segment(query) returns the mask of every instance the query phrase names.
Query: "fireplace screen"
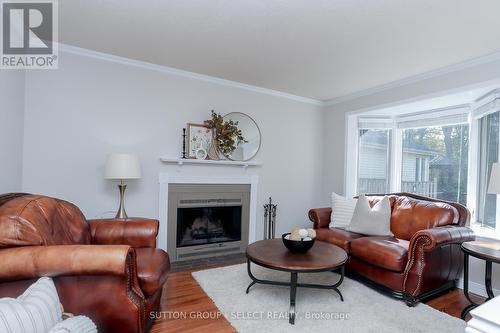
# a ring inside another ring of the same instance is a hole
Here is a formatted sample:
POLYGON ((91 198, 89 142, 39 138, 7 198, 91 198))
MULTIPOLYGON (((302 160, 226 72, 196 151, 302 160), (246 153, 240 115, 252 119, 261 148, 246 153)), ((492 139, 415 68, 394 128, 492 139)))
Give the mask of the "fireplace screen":
POLYGON ((177 209, 177 247, 191 246, 234 241, 241 241, 241 222, 242 206, 224 206, 222 207, 212 207, 180 208, 177 209))

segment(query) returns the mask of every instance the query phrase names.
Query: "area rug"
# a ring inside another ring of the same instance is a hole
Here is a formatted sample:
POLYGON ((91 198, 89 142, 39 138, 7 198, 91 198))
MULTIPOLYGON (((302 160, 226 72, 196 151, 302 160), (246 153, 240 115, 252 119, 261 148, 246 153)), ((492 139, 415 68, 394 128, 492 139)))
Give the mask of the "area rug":
MULTIPOLYGON (((195 272, 192 275, 233 327, 240 333, 255 332, 375 332, 441 332, 464 332, 466 322, 434 309, 424 304, 420 304, 412 308, 406 306, 404 302, 393 299, 377 292, 356 281, 346 278, 339 288, 345 298, 343 303, 334 291, 303 288, 297 289, 296 306, 297 315, 295 326, 288 323, 289 287, 263 285, 259 284, 253 286, 248 294, 244 293, 251 280, 247 275, 246 264, 237 265, 195 272)), ((337 281, 338 275, 326 271, 325 273, 299 274, 299 282, 310 283, 331 284, 337 281)), ((252 271, 257 278, 284 281, 289 281, 289 273, 270 270, 252 264, 252 271)))

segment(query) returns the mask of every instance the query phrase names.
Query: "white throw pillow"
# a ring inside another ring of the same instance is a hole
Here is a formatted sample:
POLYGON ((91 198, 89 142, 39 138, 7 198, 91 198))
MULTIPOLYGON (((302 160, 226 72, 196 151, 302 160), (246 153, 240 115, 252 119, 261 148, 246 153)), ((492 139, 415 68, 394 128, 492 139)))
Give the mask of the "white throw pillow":
POLYGON ((74 316, 63 321, 54 326, 48 333, 69 333, 67 332, 74 333, 97 333, 97 329, 95 324, 88 317, 84 316, 74 316))
POLYGON ((342 196, 332 192, 332 205, 331 222, 329 227, 333 227, 337 228, 344 229, 350 225, 357 201, 357 199, 353 199, 342 196))
POLYGON ((393 236, 390 228, 391 208, 389 198, 385 196, 371 208, 368 200, 364 194, 361 194, 358 199, 351 222, 347 229, 349 231, 371 236, 393 236))
POLYGON ((62 312, 56 288, 51 278, 43 277, 33 284, 21 295, 17 299, 11 298, 4 298, 0 299, 0 332, 46 333, 59 322, 62 321, 62 312))

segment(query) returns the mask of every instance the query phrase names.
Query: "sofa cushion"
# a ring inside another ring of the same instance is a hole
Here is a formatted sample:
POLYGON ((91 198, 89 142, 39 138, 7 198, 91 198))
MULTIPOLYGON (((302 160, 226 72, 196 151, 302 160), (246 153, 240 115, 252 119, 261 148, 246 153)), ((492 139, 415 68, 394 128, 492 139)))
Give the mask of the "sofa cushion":
POLYGON ((156 293, 163 285, 166 281, 170 270, 170 262, 167 253, 162 250, 153 248, 136 248, 137 273, 142 291, 146 296, 150 296, 156 293))
POLYGON ((409 242, 405 240, 398 239, 393 237, 362 237, 351 241, 350 255, 355 257, 375 266, 396 272, 402 272, 405 268, 407 263, 409 242))
POLYGON ((44 333, 49 331, 52 327, 62 320, 62 311, 57 291, 52 279, 48 277, 42 277, 34 283, 21 295, 17 298, 0 298, 0 332, 44 333))
POLYGON ((90 244, 90 230, 88 224, 79 208, 69 202, 62 200, 39 195, 23 195, 4 202, 0 207, 0 247, 22 246, 35 245, 55 245, 90 244))
POLYGON ((331 196, 332 202, 331 222, 329 227, 333 228, 337 228, 346 229, 351 222, 356 205, 357 199, 353 199, 344 197, 337 194, 333 192, 331 196))
POLYGON ((342 229, 336 228, 321 228, 316 230, 316 239, 320 241, 324 241, 338 246, 344 249, 348 254, 350 250, 350 242, 355 239, 363 237, 363 235, 347 231, 342 229))
POLYGON ((421 230, 458 223, 458 213, 456 208, 447 203, 441 202, 437 202, 427 201, 403 196, 395 198, 391 216, 391 230, 396 238, 408 240, 417 232, 421 230))
POLYGON ((349 231, 372 236, 393 236, 393 235, 390 229, 391 209, 391 205, 388 197, 384 196, 380 201, 371 206, 365 195, 361 194, 357 201, 350 225, 345 229, 349 231))
POLYGON ((70 317, 60 322, 53 327, 48 333, 97 333, 97 328, 91 319, 85 316, 78 316, 70 317))

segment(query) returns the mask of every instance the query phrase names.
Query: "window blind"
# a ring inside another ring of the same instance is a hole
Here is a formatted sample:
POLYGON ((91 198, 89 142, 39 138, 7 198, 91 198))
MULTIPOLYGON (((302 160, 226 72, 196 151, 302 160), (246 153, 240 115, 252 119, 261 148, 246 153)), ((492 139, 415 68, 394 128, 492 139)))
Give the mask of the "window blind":
POLYGON ((478 119, 488 115, 495 112, 500 111, 500 89, 496 89, 476 100, 473 106, 472 114, 473 118, 478 119))
POLYGON ((359 117, 358 120, 358 129, 390 129, 392 128, 394 123, 392 118, 388 117, 359 117))
POLYGON ((408 128, 413 128, 437 126, 459 124, 468 122, 470 111, 470 105, 458 105, 451 107, 429 110, 422 112, 398 116, 395 120, 397 128, 403 129, 408 128))

